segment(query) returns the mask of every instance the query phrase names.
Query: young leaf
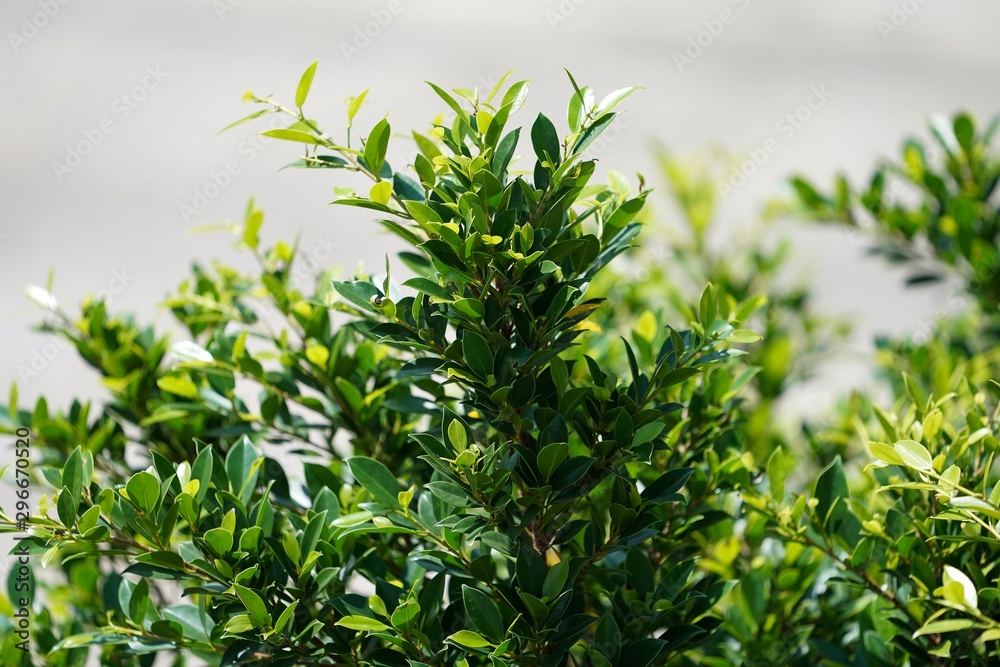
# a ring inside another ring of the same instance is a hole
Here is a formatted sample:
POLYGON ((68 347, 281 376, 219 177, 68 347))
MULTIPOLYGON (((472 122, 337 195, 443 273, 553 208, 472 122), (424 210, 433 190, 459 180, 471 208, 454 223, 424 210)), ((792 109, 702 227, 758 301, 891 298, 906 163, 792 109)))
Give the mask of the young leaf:
POLYGON ((474 632, 466 630, 461 630, 449 636, 446 641, 468 648, 484 648, 492 645, 481 636, 474 632))
POLYGON ((359 95, 348 100, 348 109, 347 113, 348 121, 348 129, 352 126, 354 119, 364 102, 370 89, 366 89, 359 94, 359 95))
POLYGON ((296 106, 300 108, 304 106, 312 85, 313 80, 318 63, 318 61, 314 61, 305 71, 302 75, 296 90, 295 99, 296 106))

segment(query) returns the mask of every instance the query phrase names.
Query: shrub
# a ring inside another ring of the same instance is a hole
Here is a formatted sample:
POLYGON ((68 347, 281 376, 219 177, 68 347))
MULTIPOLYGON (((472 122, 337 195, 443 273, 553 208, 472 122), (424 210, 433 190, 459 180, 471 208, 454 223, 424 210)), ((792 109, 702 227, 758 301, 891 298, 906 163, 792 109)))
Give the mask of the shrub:
MULTIPOLYGON (((521 130, 507 128, 509 117, 523 105, 528 82, 501 83, 489 93, 433 88, 455 117, 414 136, 419 150, 410 173, 386 162, 391 126, 384 118, 358 143, 351 130, 366 93, 348 100, 346 137, 338 144, 303 112, 316 65, 303 74, 292 107, 248 94, 262 108, 239 123, 272 113, 289 118, 288 126, 264 133, 306 147, 297 167, 358 172, 373 182, 366 193, 339 188, 335 204, 371 208, 408 247, 398 258, 412 277, 397 283, 400 266, 386 261, 385 274, 332 282, 325 272, 311 291, 295 284, 295 245, 261 245, 262 212, 251 203, 241 225, 230 227, 261 266, 256 274, 198 267, 167 304, 191 339, 175 342, 89 301, 73 319, 55 307, 44 328, 70 339, 114 397, 98 410, 76 402, 67 413, 52 413, 42 398, 31 411, 19 409, 15 391, 6 415, 8 429, 29 428, 51 491, 30 519, 29 550, 62 576, 42 580, 49 610, 36 617, 35 649, 54 665, 81 664, 89 647, 97 646, 105 665, 148 665, 158 652, 176 651, 175 665, 196 657, 214 664, 472 665, 661 664, 711 636, 719 622, 711 610, 729 587, 722 577, 695 569, 701 533, 726 516, 720 498, 750 479, 733 435, 738 347, 759 337, 740 326, 758 305, 706 288, 682 327, 654 325, 624 343, 625 370, 600 363, 587 350, 604 347, 610 333, 592 331, 591 316, 603 306, 588 286, 637 236, 647 189, 594 184, 595 162, 585 150, 612 123, 630 87, 601 99, 573 81, 566 136, 543 114, 530 125, 531 162, 526 174, 512 170, 521 130), (336 327, 335 311, 350 319, 336 327)), ((5 664, 19 661, 13 634, 4 645, 5 664)), ((8 512, 3 525, 15 530, 18 518, 8 512)))
MULTIPOLYGON (((241 223, 226 226, 259 265, 254 272, 200 265, 166 302, 182 328, 179 342, 89 300, 71 318, 45 289, 28 291, 49 313, 42 329, 67 338, 98 372, 111 400, 51 411, 44 398, 22 409, 14 387, 0 424, 26 441, 49 492, 28 518, 33 489, 21 474, 18 506, 0 516, 0 530, 31 532, 20 544, 46 568, 30 607, 32 649, 50 665, 83 665, 90 651, 105 665, 148 665, 165 652, 175 665, 304 664, 403 666, 806 665, 993 665, 1000 659, 999 587, 1000 514, 997 245, 998 156, 968 114, 932 124, 936 147, 907 141, 901 163, 885 162, 861 191, 839 177, 831 194, 798 177, 790 210, 800 218, 844 224, 875 242, 879 254, 911 266, 913 286, 948 276, 962 283, 950 306, 917 337, 879 340, 876 365, 887 400, 854 392, 827 413, 790 423, 782 407, 848 328, 810 306, 808 285, 785 288, 784 250, 755 237, 741 256, 708 243, 715 212, 713 169, 661 155, 662 175, 683 222, 680 240, 648 224, 645 249, 635 249, 651 190, 614 171, 599 185, 588 146, 612 123, 631 87, 598 98, 572 79, 566 134, 540 114, 523 140, 507 121, 524 103, 528 82, 500 83, 489 92, 432 88, 451 112, 414 137, 418 151, 411 170, 386 163, 391 127, 383 118, 363 138, 351 137, 366 93, 347 99, 346 136, 339 144, 304 113, 316 65, 303 74, 291 107, 247 93, 259 109, 236 124, 273 114, 288 123, 265 134, 305 147, 299 168, 339 170, 370 181, 361 192, 338 184, 336 204, 372 209, 407 248, 377 276, 320 271, 313 288, 302 284, 297 244, 262 242, 263 213, 251 201, 241 223), (530 154, 524 171, 514 168, 521 144, 530 154)), ((0 614, 3 664, 32 664, 17 633, 18 581, 12 575, 0 614)))

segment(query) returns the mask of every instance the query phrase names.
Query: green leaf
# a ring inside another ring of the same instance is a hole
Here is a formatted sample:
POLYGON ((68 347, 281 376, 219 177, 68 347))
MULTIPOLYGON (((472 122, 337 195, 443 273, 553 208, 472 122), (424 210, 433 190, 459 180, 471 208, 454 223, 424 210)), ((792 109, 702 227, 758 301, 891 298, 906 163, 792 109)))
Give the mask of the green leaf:
POLYGON ((256 623, 261 626, 269 626, 271 621, 270 615, 263 600, 257 592, 248 588, 238 584, 234 584, 233 588, 241 601, 250 613, 251 616, 256 623))
POLYGON ((425 484, 426 488, 436 497, 454 507, 466 507, 470 505, 470 499, 468 494, 458 485, 454 483, 445 481, 436 481, 425 484))
POLYGON ((225 632, 232 634, 239 634, 253 630, 257 626, 248 614, 241 614, 231 618, 227 623, 225 627, 225 632))
POLYGON ((902 460, 902 464, 908 467, 920 470, 931 470, 933 467, 933 460, 927 449, 921 444, 912 440, 900 440, 895 443, 894 448, 902 460))
POLYGON ((466 329, 462 339, 463 355, 467 365, 479 377, 485 380, 494 372, 494 359, 492 351, 486 340, 476 332, 466 329))
POLYGON ((412 200, 404 200, 403 204, 410 216, 417 222, 422 224, 431 223, 438 223, 442 222, 440 215, 431 207, 423 202, 412 200))
POLYGON ((389 629, 389 626, 375 619, 369 617, 358 615, 351 615, 338 620, 335 625, 348 628, 352 630, 366 632, 380 632, 389 629))
POLYGON ((569 570, 569 559, 566 559, 553 566, 547 573, 542 586, 542 596, 551 599, 555 599, 562 591, 568 578, 569 570))
POLYGON ((369 91, 369 89, 364 89, 358 96, 351 98, 348 103, 348 110, 347 112, 348 122, 349 129, 353 124, 353 120, 359 111, 364 102, 369 91))
POLYGON ((128 606, 128 612, 130 620, 141 627, 144 623, 149 602, 149 586, 147 580, 144 578, 139 580, 132 590, 128 606))
POLYGON ((79 508, 79 501, 77 497, 73 496, 71 491, 67 488, 63 487, 58 496, 57 505, 57 512, 62 524, 68 528, 72 527, 76 521, 78 506, 79 508))
POLYGON ((1000 519, 1000 510, 984 500, 971 496, 957 496, 948 500, 949 504, 953 507, 960 509, 981 513, 996 519, 1000 519))
POLYGON ((261 135, 281 140, 316 145, 323 145, 324 142, 315 136, 299 130, 284 128, 279 128, 265 131, 261 135))
POLYGON ((895 448, 884 443, 872 441, 868 446, 870 454, 875 458, 889 465, 905 465, 904 460, 900 455, 895 448))
POLYGON ((501 108, 510 105, 510 114, 514 113, 522 107, 528 93, 529 80, 524 80, 513 83, 506 91, 500 105, 501 108))
POLYGON ((504 639, 505 628, 499 611, 495 603, 488 595, 477 589, 463 585, 462 590, 466 614, 477 630, 494 643, 498 643, 504 639))
POLYGON ((438 283, 430 279, 418 277, 409 279, 403 283, 403 286, 409 287, 427 295, 443 300, 450 301, 454 295, 438 283))
POLYGON ((252 201, 246 216, 242 238, 245 244, 252 249, 257 249, 259 242, 259 231, 264 219, 264 214, 260 209, 254 208, 252 201))
POLYGON ((211 618, 197 606, 189 604, 176 604, 163 609, 162 614, 165 619, 172 620, 178 623, 183 629, 184 636, 191 639, 208 642, 215 625, 211 618))
POLYGON ((196 384, 186 377, 178 375, 167 375, 159 378, 156 381, 157 386, 164 391, 183 397, 197 400, 199 396, 199 390, 196 384))
POLYGON ((537 461, 539 471, 542 475, 544 481, 548 481, 552 475, 565 459, 569 452, 568 444, 559 442, 547 445, 538 452, 537 461))
POLYGON ((409 629, 414 622, 420 615, 420 607, 418 603, 414 602, 405 602, 397 606, 391 615, 391 622, 395 627, 400 628, 409 629))
POLYGON ((175 621, 169 620, 161 620, 152 622, 149 629, 155 636, 173 641, 184 639, 184 629, 180 624, 175 621))
POLYGON ((482 319, 485 314, 485 308, 480 300, 471 298, 463 298, 452 303, 452 307, 458 312, 473 321, 478 321, 482 319))
POLYGON ((62 485, 69 489, 70 495, 76 499, 80 499, 84 487, 90 485, 90 480, 84 480, 84 470, 81 449, 78 445, 73 450, 67 458, 62 470, 62 485))
POLYGON ((353 457, 347 460, 352 473, 359 484, 366 489, 376 501, 395 509, 400 510, 403 509, 398 500, 398 495, 403 489, 395 477, 383 463, 367 457, 353 457))
POLYGON ((660 504, 671 500, 674 494, 681 490, 688 479, 694 472, 694 468, 681 468, 667 471, 642 491, 641 496, 642 500, 649 502, 660 504))
POLYGON ((469 648, 483 648, 491 646, 489 642, 477 633, 466 630, 461 630, 449 636, 445 641, 469 648))
POLYGON ((204 536, 205 541, 217 556, 224 556, 228 554, 232 548, 234 539, 233 534, 223 528, 214 528, 207 531, 204 536))
POLYGON ((77 522, 77 526, 80 533, 84 534, 91 529, 97 526, 100 516, 101 509, 97 504, 88 509, 82 514, 77 522))
POLYGON ((244 124, 269 113, 273 113, 273 109, 267 108, 252 113, 228 125, 218 132, 219 135, 229 130, 244 124))
POLYGON ((558 165, 560 158, 560 141, 556 130, 553 124, 546 116, 539 114, 531 129, 531 142, 539 162, 548 162, 554 166, 558 165))
POLYGON ((304 106, 312 85, 318 61, 314 61, 305 71, 302 75, 296 90, 295 99, 296 106, 300 108, 304 106))
POLYGON ((963 572, 952 566, 946 564, 942 574, 944 585, 944 597, 955 604, 961 605, 973 610, 978 610, 978 592, 973 582, 963 572))
POLYGON ((160 483, 154 475, 145 471, 141 471, 132 477, 126 485, 126 491, 129 499, 145 513, 150 513, 155 506, 159 498, 160 488, 160 483))
POLYGON ((602 134, 618 115, 614 113, 608 113, 598 117, 586 130, 584 130, 573 146, 571 151, 575 155, 581 153, 602 134))
POLYGON ((447 433, 449 441, 456 451, 461 452, 465 451, 468 446, 468 438, 465 425, 458 419, 454 419, 448 426, 447 433))
POLYGON ((445 101, 452 110, 461 117, 464 117, 464 112, 460 104, 448 93, 435 84, 430 82, 426 82, 438 95, 441 99, 445 101))
POLYGON ((821 522, 835 529, 846 512, 846 502, 849 498, 847 482, 839 455, 820 475, 817 481, 815 494, 817 500, 816 513, 821 522))
POLYGON ((259 472, 259 464, 255 465, 261 457, 247 436, 241 436, 235 445, 228 452, 225 463, 226 473, 232 492, 238 496, 242 497, 245 490, 254 486, 259 472))
POLYGON ((700 321, 703 326, 707 328, 716 320, 717 304, 716 290, 712 284, 708 284, 703 291, 700 299, 699 310, 700 321))
POLYGON ((970 619, 951 619, 947 620, 940 620, 931 622, 921 627, 918 631, 913 634, 914 639, 921 636, 936 634, 941 634, 968 629, 976 625, 974 621, 970 619))
POLYGON ((372 174, 377 176, 380 172, 387 152, 387 148, 390 135, 390 126, 387 119, 381 119, 372 130, 364 143, 364 151, 363 151, 365 162, 369 170, 372 174))
POLYGON ((762 340, 762 336, 758 333, 748 329, 734 329, 727 339, 729 342, 739 344, 748 344, 755 343, 762 340))
POLYGON ((372 186, 369 195, 372 200, 383 205, 387 205, 391 200, 393 192, 392 182, 388 181, 380 181, 372 186))
POLYGON ((661 422, 653 422, 640 427, 636 432, 632 441, 632 446, 636 447, 652 441, 662 433, 666 425, 661 422))
POLYGON ((780 448, 776 448, 772 453, 768 460, 766 468, 772 497, 779 502, 783 500, 785 493, 785 484, 787 473, 785 458, 783 452, 780 448))
POLYGON ((603 98, 596 108, 594 113, 595 117, 599 117, 615 108, 619 104, 637 90, 640 88, 635 87, 626 87, 614 91, 603 98))
POLYGON ((622 640, 621 633, 614 619, 610 614, 606 613, 598 624, 594 637, 594 648, 607 658, 611 664, 616 664, 621 650, 621 644, 622 640))

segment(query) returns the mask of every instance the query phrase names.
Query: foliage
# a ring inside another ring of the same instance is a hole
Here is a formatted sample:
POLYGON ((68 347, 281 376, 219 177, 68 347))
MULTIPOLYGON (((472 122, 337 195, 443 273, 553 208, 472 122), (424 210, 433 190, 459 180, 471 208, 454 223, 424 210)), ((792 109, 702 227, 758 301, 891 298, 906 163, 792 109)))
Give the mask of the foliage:
MULTIPOLYGON (((199 267, 167 303, 191 339, 174 342, 89 302, 75 321, 56 308, 46 328, 72 340, 114 396, 94 417, 86 405, 52 416, 42 399, 31 412, 9 405, 8 428, 33 427, 51 492, 31 520, 31 551, 74 583, 86 570, 88 597, 54 615, 35 649, 67 664, 78 664, 87 647, 98 646, 104 664, 148 664, 158 651, 177 651, 177 665, 194 656, 215 664, 473 665, 661 664, 711 636, 718 623, 711 609, 729 588, 721 577, 695 569, 701 533, 724 516, 699 509, 720 490, 750 483, 738 449, 725 441, 736 405, 732 358, 759 337, 739 326, 756 308, 705 289, 684 328, 658 325, 635 347, 625 342, 626 373, 602 366, 578 340, 602 302, 587 289, 605 265, 632 245, 647 192, 592 184, 596 164, 584 151, 616 117, 615 108, 633 89, 616 90, 601 101, 574 82, 565 137, 541 114, 530 127, 532 166, 526 174, 513 170, 520 129, 507 129, 508 118, 523 105, 528 82, 501 83, 489 93, 433 88, 455 115, 414 136, 419 150, 410 174, 385 162, 391 128, 384 118, 352 149, 352 127, 365 93, 348 101, 346 140, 336 143, 302 111, 314 73, 312 66, 302 78, 293 108, 248 94, 264 113, 288 116, 289 125, 264 134, 306 146, 298 167, 358 171, 374 184, 363 194, 339 188, 335 204, 371 208, 409 247, 399 258, 413 277, 397 284, 387 259, 384 276, 332 281, 324 274, 310 293, 293 281, 297 248, 281 242, 261 247, 262 213, 251 203, 242 224, 230 228, 259 262, 259 274, 199 267), (348 313, 349 323, 335 327, 331 312, 348 313)), ((62 580, 45 591, 56 599, 71 594, 62 580)))
MULTIPOLYGON (((0 422, 7 432, 28 431, 45 494, 31 519, 27 547, 44 570, 32 608, 32 649, 50 665, 83 665, 89 652, 106 665, 149 665, 164 652, 178 665, 301 664, 404 666, 807 665, 991 665, 1000 660, 1000 475, 998 429, 997 155, 989 145, 995 123, 982 132, 965 113, 931 126, 936 146, 908 140, 901 163, 884 162, 860 191, 841 176, 829 194, 800 177, 792 181, 796 217, 848 225, 874 242, 877 253, 912 267, 911 285, 947 277, 960 284, 948 307, 916 336, 876 340, 880 394, 842 396, 835 409, 791 424, 784 407, 846 335, 849 325, 812 307, 808 285, 788 283, 787 247, 755 227, 746 242, 717 244, 715 164, 661 154, 659 165, 681 225, 669 230, 645 210, 650 189, 614 171, 599 185, 589 146, 614 120, 631 87, 598 98, 573 80, 564 134, 543 114, 523 133, 507 124, 524 102, 528 83, 501 80, 492 91, 432 88, 450 112, 417 133, 414 163, 398 170, 386 161, 393 130, 385 117, 360 139, 354 129, 368 91, 348 99, 343 141, 337 141, 303 111, 316 73, 315 63, 302 75, 292 106, 247 93, 259 109, 234 125, 271 115, 288 121, 264 134, 304 147, 294 166, 369 180, 361 191, 337 184, 335 205, 372 209, 407 248, 376 277, 360 269, 346 280, 327 267, 305 287, 298 244, 262 241, 263 214, 251 201, 241 222, 223 225, 258 263, 253 272, 200 264, 167 302, 182 331, 171 337, 88 300, 72 318, 40 287, 28 294, 49 312, 42 329, 67 338, 99 374, 111 400, 52 411, 43 397, 30 409, 19 406, 15 387, 0 422)), ((12 578, 0 607, 3 664, 31 664, 15 643, 12 578)), ((16 532, 15 515, 5 511, 0 529, 16 532)))

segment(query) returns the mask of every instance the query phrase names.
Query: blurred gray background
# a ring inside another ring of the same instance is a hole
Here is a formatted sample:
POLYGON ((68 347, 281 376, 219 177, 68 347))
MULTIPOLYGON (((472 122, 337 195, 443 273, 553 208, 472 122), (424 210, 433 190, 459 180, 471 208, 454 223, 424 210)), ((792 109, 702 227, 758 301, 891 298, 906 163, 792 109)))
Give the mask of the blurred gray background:
MULTIPOLYGON (((694 0, 659 2, 580 0, 509 0, 502 2, 375 0, 348 3, 293 0, 173 0, 169 2, 6 0, 0 6, 0 72, 4 93, 0 172, 4 213, 0 222, 0 390, 19 379, 22 406, 44 393, 57 408, 74 396, 102 397, 95 375, 72 353, 29 329, 42 315, 21 293, 24 283, 44 284, 50 267, 56 268, 53 291, 70 313, 87 293, 109 297, 114 311, 135 311, 144 320, 169 328, 171 318, 157 304, 187 274, 190 261, 237 260, 230 235, 190 233, 193 228, 239 217, 251 195, 266 209, 265 239, 290 238, 302 232, 302 248, 350 271, 361 261, 375 269, 398 244, 381 234, 366 212, 328 207, 339 173, 278 171, 296 156, 296 145, 256 140, 260 125, 247 125, 218 137, 220 128, 254 109, 240 101, 245 89, 291 101, 300 72, 313 60, 321 61, 308 108, 336 134, 344 116, 343 98, 372 87, 356 126, 365 131, 388 109, 394 128, 422 127, 444 107, 423 80, 432 80, 444 87, 489 87, 508 68, 533 81, 522 125, 542 109, 561 122, 570 91, 563 66, 601 94, 629 84, 646 88, 627 101, 620 132, 602 147, 600 170, 642 171, 658 184, 650 147, 654 141, 686 153, 718 144, 741 156, 776 138, 778 148, 750 180, 726 201, 722 214, 729 232, 755 223, 766 200, 782 193, 784 178, 798 170, 826 184, 839 169, 860 178, 879 156, 895 155, 904 134, 922 132, 929 114, 967 108, 983 119, 999 111, 1000 5, 988 0, 845 0, 830 3, 795 0, 694 0), (775 125, 818 90, 825 99, 791 135, 775 125), (217 177, 235 163, 236 176, 217 177)), ((820 307, 855 318, 858 329, 851 349, 825 372, 818 397, 863 381, 872 332, 919 331, 948 307, 950 286, 903 291, 901 274, 864 255, 865 244, 841 230, 790 226, 781 229, 797 239, 796 271, 813 282, 820 307)), ((397 138, 389 158, 409 158, 410 146, 397 138)), ((660 199, 656 205, 668 222, 671 214, 660 199)), ((1 466, 13 456, 6 441, 1 466)))

